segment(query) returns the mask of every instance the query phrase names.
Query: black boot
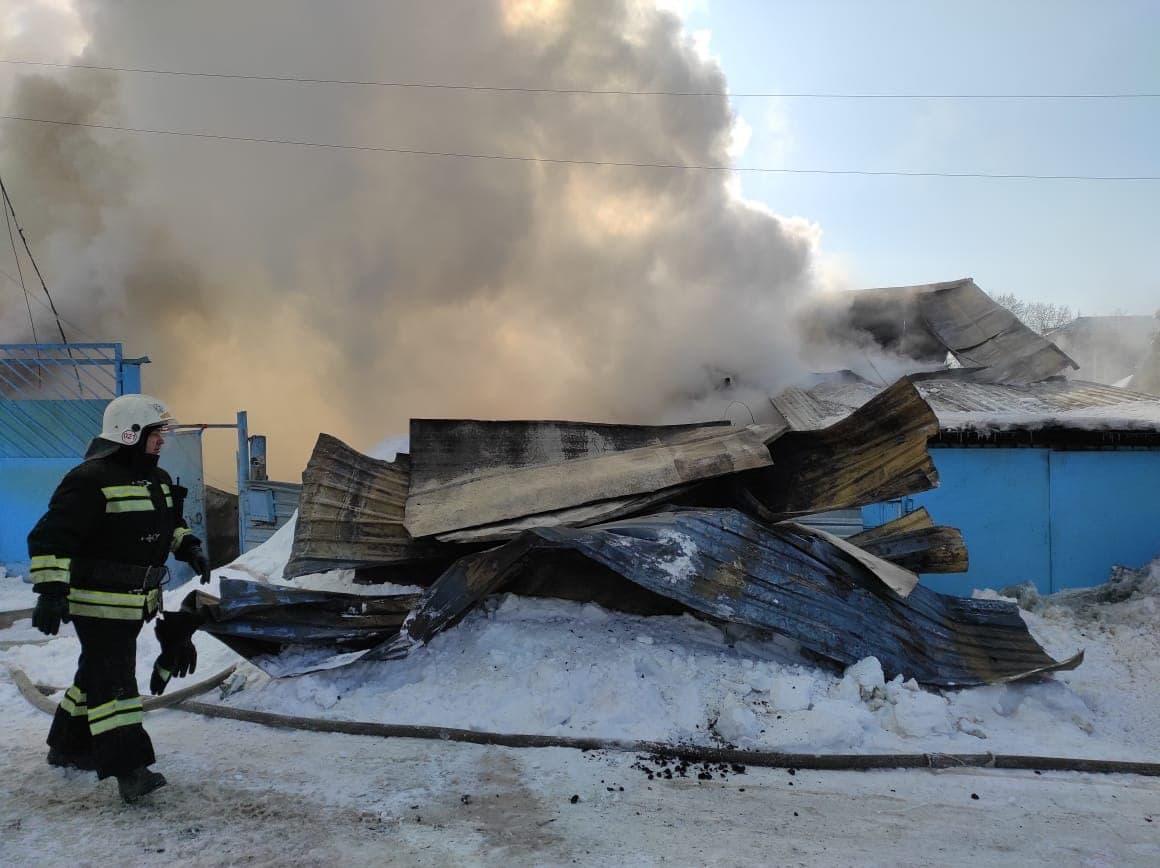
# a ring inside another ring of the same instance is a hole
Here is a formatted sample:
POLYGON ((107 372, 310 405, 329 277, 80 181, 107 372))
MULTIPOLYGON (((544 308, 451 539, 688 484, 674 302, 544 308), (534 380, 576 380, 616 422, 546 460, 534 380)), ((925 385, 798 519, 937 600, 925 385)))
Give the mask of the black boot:
POLYGON ((166 784, 164 776, 145 767, 140 767, 127 774, 117 777, 118 787, 122 798, 126 803, 131 803, 166 784))
POLYGON ((56 748, 50 748, 47 757, 47 762, 53 766, 78 769, 88 771, 96 770, 95 758, 91 754, 77 753, 67 753, 56 748))

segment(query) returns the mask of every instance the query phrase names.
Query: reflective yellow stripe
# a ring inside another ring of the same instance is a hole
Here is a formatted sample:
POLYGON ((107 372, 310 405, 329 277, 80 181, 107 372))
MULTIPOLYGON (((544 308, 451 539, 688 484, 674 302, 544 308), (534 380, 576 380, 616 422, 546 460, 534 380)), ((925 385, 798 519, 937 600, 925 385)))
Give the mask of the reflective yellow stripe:
POLYGON ((121 485, 115 486, 102 487, 101 491, 107 499, 130 497, 150 497, 150 493, 148 487, 144 485, 121 485))
POLYGON ((158 674, 163 681, 168 682, 171 678, 171 672, 158 665, 155 664, 155 668, 158 674))
POLYGON ((119 727, 142 723, 142 701, 140 696, 124 700, 113 700, 90 710, 88 714, 90 733, 95 736, 119 727))
POLYGON ((167 506, 172 508, 174 505, 173 501, 171 496, 166 496, 166 504, 167 506))
POLYGON ((81 691, 74 685, 67 690, 59 705, 61 709, 71 716, 76 717, 87 716, 88 712, 85 693, 81 691))
POLYGON ((172 543, 171 546, 171 551, 176 551, 185 537, 191 534, 192 532, 189 528, 179 527, 174 530, 172 543))
POLYGON ((30 561, 30 574, 34 585, 45 582, 61 582, 68 583, 70 579, 70 572, 71 559, 59 557, 52 555, 38 555, 32 557, 30 561))
POLYGON ((98 721, 121 711, 140 710, 143 706, 142 697, 136 696, 126 699, 116 699, 108 701, 91 709, 89 715, 91 721, 98 721))
POLYGON ((129 500, 109 501, 106 505, 106 513, 118 513, 144 511, 151 511, 155 509, 151 499, 131 499, 129 500))
POLYGON ((99 618, 126 620, 137 620, 143 618, 146 610, 146 604, 150 601, 148 596, 141 594, 96 591, 73 588, 69 596, 69 610, 71 615, 99 618))
POLYGON ((102 591, 74 588, 70 591, 69 600, 76 602, 102 605, 123 606, 141 606, 145 599, 145 594, 102 591))
POLYGON ((74 603, 70 601, 69 610, 71 616, 79 616, 97 618, 123 620, 140 620, 144 614, 141 608, 134 609, 74 603))
POLYGON ((50 570, 43 569, 32 573, 32 581, 34 586, 44 583, 53 582, 59 582, 67 584, 70 580, 70 573, 66 570, 54 569, 50 570))
POLYGON ((90 722, 89 727, 91 735, 96 736, 117 728, 133 725, 141 724, 143 720, 143 712, 139 710, 132 712, 128 712, 111 717, 96 723, 90 722))
POLYGON ((146 616, 152 616, 160 610, 162 605, 162 593, 160 588, 150 589, 146 597, 145 604, 145 612, 146 616))

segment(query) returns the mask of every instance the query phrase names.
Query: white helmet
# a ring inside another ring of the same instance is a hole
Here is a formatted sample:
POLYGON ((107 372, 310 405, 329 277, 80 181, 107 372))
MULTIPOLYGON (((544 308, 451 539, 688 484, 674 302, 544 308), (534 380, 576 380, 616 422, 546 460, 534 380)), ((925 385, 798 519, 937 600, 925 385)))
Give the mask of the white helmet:
POLYGON ((138 394, 130 394, 115 398, 105 407, 102 428, 99 438, 121 445, 133 445, 137 443, 145 429, 160 426, 167 428, 175 422, 164 404, 151 396, 138 394))

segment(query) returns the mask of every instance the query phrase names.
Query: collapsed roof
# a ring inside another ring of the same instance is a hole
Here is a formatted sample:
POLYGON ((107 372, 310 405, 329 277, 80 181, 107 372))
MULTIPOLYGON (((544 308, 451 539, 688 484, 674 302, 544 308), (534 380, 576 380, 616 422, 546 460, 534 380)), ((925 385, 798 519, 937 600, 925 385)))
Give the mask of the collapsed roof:
POLYGON ((207 627, 276 675, 344 665, 358 659, 396 659, 451 626, 488 595, 502 590, 593 602, 638 614, 689 614, 785 635, 819 657, 840 665, 876 655, 887 671, 945 687, 1017 679, 1079 664, 1080 656, 1056 662, 1032 639, 1013 604, 946 597, 919 586, 915 571, 965 570, 967 554, 960 534, 920 513, 847 541, 790 521, 794 516, 866 504, 931 488, 938 478, 926 446, 939 422, 910 379, 878 392, 831 427, 795 428, 790 423, 738 428, 725 423, 653 427, 529 421, 414 420, 410 454, 389 463, 367 458, 329 435, 321 435, 306 470, 288 575, 340 565, 394 569, 399 580, 431 585, 423 596, 392 605, 382 599, 285 592, 263 596, 223 583, 221 601, 198 595, 186 602, 209 616, 207 627))
POLYGON ((809 325, 819 339, 838 344, 869 344, 922 365, 943 365, 949 352, 963 367, 978 368, 977 380, 988 382, 1034 383, 1079 367, 1076 362, 1054 344, 1024 325, 1014 314, 991 299, 970 277, 948 282, 853 291, 830 298, 809 313, 809 325))
POLYGON ((528 530, 500 547, 460 557, 420 599, 406 598, 414 607, 400 627, 399 607, 390 608, 386 599, 292 591, 286 600, 241 591, 238 582, 223 584, 220 603, 200 593, 188 605, 204 607, 214 616, 207 628, 273 674, 292 674, 364 660, 398 659, 453 625, 487 596, 501 591, 565 597, 646 614, 674 614, 685 611, 713 621, 736 623, 786 636, 817 656, 845 666, 870 655, 878 658, 889 678, 900 674, 931 686, 956 687, 1015 680, 1079 665, 1083 652, 1061 662, 1052 658, 1033 640, 1013 603, 945 596, 919 586, 914 573, 821 531, 790 522, 770 526, 730 508, 676 510, 584 528, 545 527, 528 530), (336 611, 367 623, 348 626, 327 645, 336 611), (274 654, 279 642, 298 646, 285 659, 274 654))

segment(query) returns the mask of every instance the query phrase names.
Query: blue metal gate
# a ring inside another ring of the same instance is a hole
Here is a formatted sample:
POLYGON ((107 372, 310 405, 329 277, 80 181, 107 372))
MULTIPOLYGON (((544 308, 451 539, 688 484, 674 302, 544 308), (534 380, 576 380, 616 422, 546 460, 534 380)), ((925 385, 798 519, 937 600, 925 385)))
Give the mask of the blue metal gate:
POLYGON ((26 535, 46 507, 49 497, 63 474, 82 459, 90 440, 99 432, 104 408, 113 397, 140 391, 140 365, 149 359, 125 359, 121 343, 86 343, 82 344, 0 344, 0 564, 20 569, 27 560, 26 535))

